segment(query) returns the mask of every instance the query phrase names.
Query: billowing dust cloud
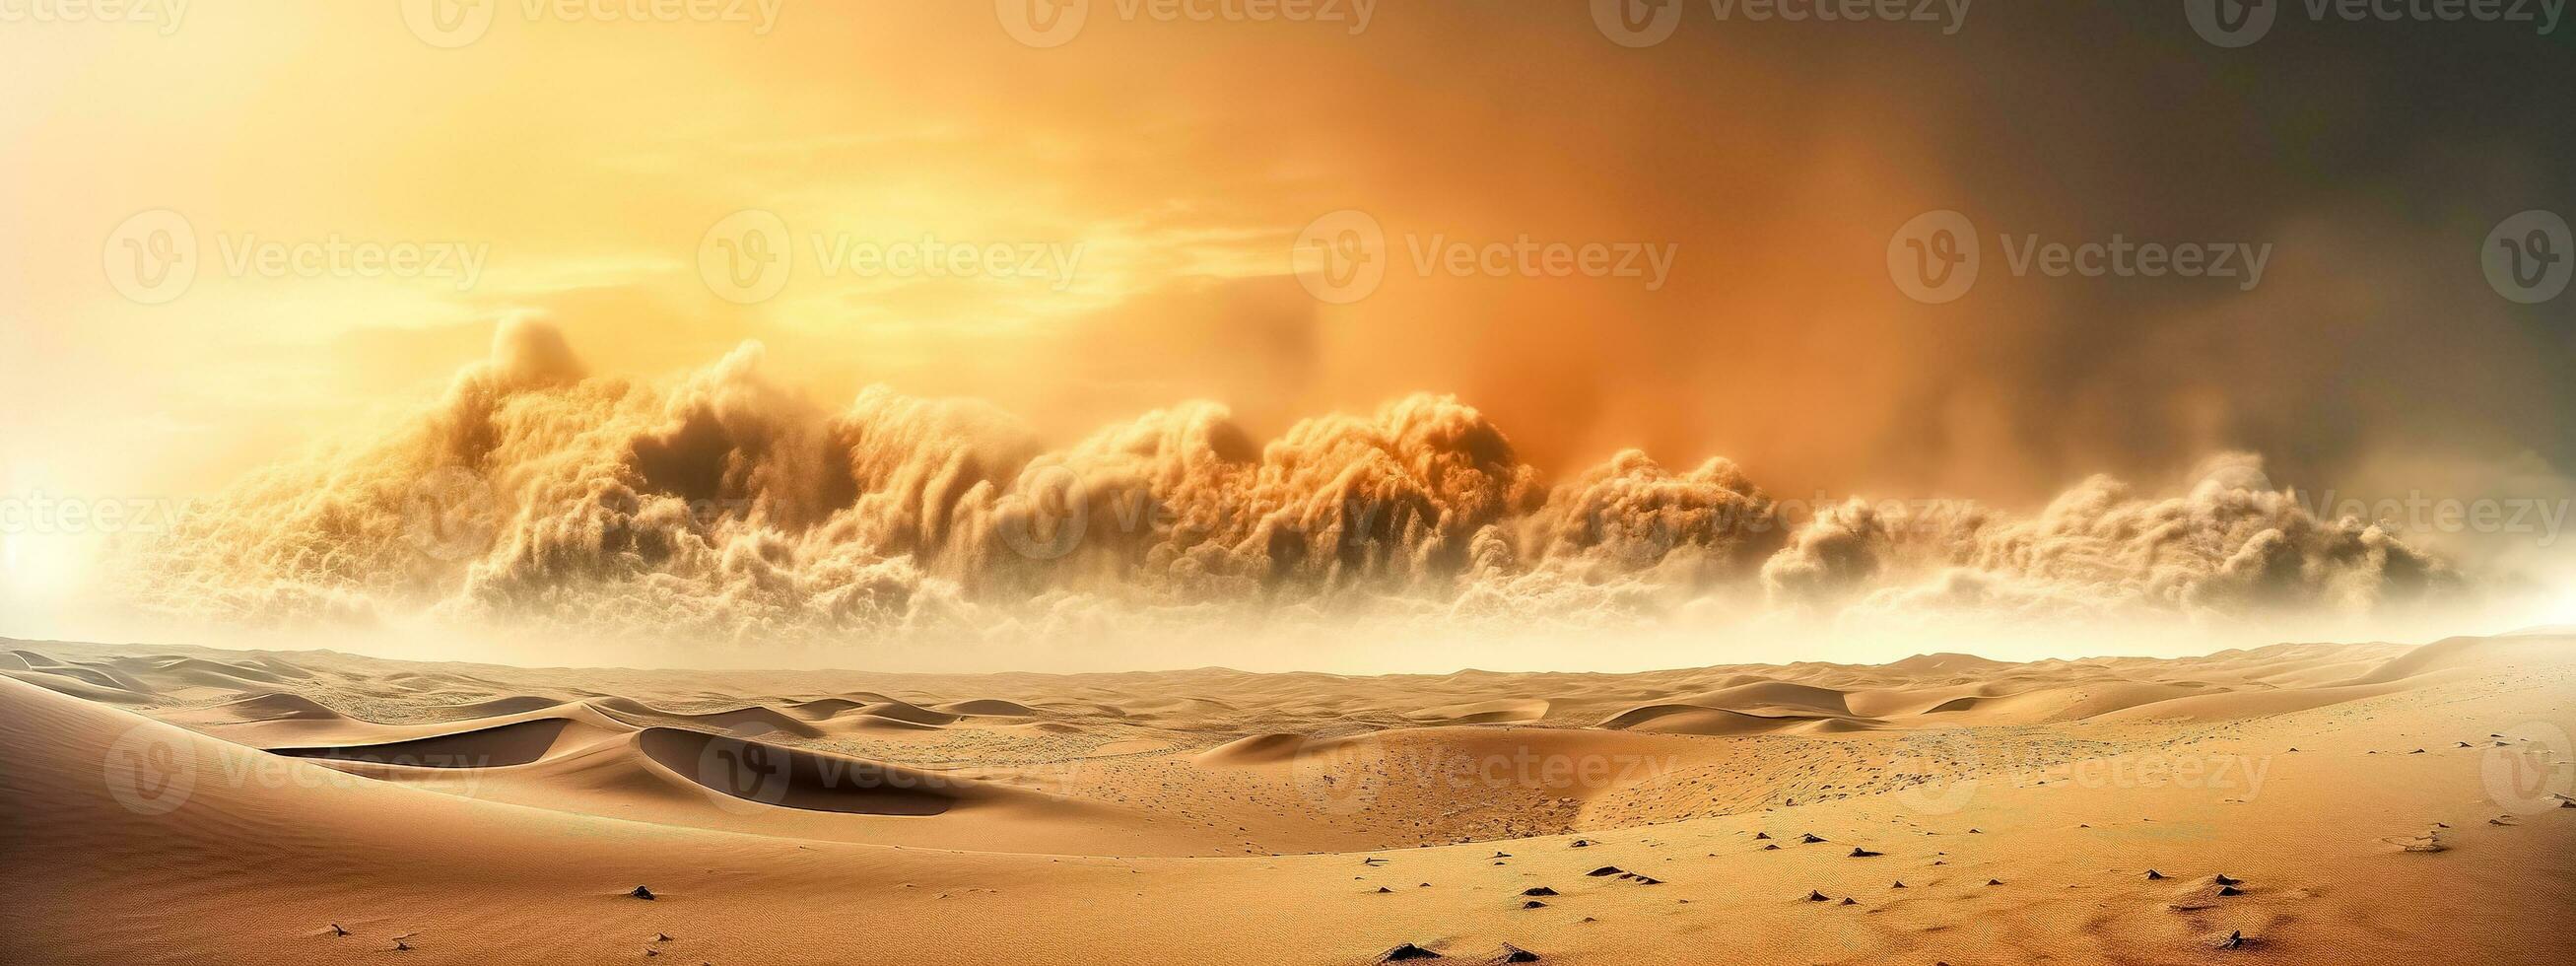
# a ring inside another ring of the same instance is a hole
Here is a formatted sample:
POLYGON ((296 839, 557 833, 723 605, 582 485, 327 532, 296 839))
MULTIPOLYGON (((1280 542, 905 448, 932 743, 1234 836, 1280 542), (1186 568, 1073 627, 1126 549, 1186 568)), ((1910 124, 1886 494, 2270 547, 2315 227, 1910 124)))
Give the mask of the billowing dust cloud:
POLYGON ((2095 477, 2026 517, 1952 501, 1778 500, 1726 459, 1678 471, 1633 450, 1550 485, 1481 412, 1451 397, 1413 395, 1370 414, 1311 417, 1266 443, 1253 439, 1216 403, 1185 403, 1105 428, 1069 447, 1049 448, 1012 415, 976 402, 913 398, 875 387, 834 411, 764 379, 756 343, 684 378, 658 382, 589 375, 554 328, 526 322, 503 328, 491 358, 459 374, 442 401, 390 438, 267 470, 200 505, 144 555, 136 594, 155 612, 234 625, 352 627, 412 618, 739 644, 781 639, 850 640, 1389 615, 1446 622, 1638 627, 1680 615, 1986 614, 2015 618, 2236 617, 2299 609, 2365 615, 2460 586, 2450 565, 2367 522, 2320 519, 2262 481, 2259 461, 2239 454, 2213 459, 2190 492, 2158 496, 2095 477))

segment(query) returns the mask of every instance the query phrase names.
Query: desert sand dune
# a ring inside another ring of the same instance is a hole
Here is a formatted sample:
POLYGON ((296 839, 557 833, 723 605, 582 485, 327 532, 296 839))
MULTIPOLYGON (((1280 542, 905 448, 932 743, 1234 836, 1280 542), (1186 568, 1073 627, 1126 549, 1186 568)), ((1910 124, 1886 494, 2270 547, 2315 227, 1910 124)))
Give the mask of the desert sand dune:
POLYGON ((935 816, 961 804, 995 795, 973 781, 845 757, 807 752, 682 729, 650 728, 637 737, 641 753, 664 768, 722 794, 754 802, 796 809, 866 815, 935 816))
POLYGON ((92 701, 128 705, 147 705, 159 700, 157 695, 136 692, 115 685, 97 677, 64 672, 68 670, 57 666, 27 671, 0 670, 0 674, 21 682, 92 701))
POLYGON ((96 687, 123 691, 138 695, 153 695, 160 690, 141 678, 114 667, 96 663, 75 662, 58 664, 36 669, 35 673, 70 679, 96 687))
POLYGON ((432 716, 449 720, 464 720, 520 714, 566 703, 572 699, 566 696, 533 694, 513 694, 451 706, 427 709, 432 716))
POLYGON ((346 719, 341 713, 308 697, 296 693, 271 691, 167 716, 167 720, 216 725, 253 723, 284 720, 303 721, 338 721, 346 719))
POLYGON ((1814 716, 1791 713, 1761 714, 1683 703, 1646 705, 1628 710, 1602 722, 1599 727, 1610 730, 1713 736, 1764 733, 1786 730, 1793 726, 1823 720, 1814 716))
POLYGON ((672 712, 650 707, 638 702, 604 699, 597 703, 602 710, 629 724, 656 723, 678 724, 745 736, 781 735, 810 739, 821 737, 824 732, 799 716, 762 705, 754 705, 709 712, 672 712))
POLYGON ((2489 671, 2519 665, 2563 662, 2576 646, 2576 636, 2526 632, 2505 637, 2456 637, 2428 644, 2393 658, 2370 672, 2345 683, 2362 686, 2402 681, 2437 672, 2452 670, 2489 671))
POLYGON ((1040 713, 1036 710, 1013 701, 986 698, 948 702, 935 705, 932 710, 959 717, 1034 717, 1040 713))
POLYGON ((866 702, 850 698, 828 697, 794 702, 781 709, 791 715, 809 722, 827 721, 840 714, 858 709, 866 702))
POLYGON ((157 685, 167 688, 198 686, 235 688, 250 684, 280 684, 286 677, 247 662, 226 663, 190 657, 162 656, 125 658, 108 662, 109 666, 141 678, 148 677, 157 685))
POLYGON ((1536 721, 1547 716, 1552 703, 1544 698, 1527 699, 1504 699, 1454 704, 1425 709, 1406 715, 1408 719, 1429 724, 1488 724, 1536 721))
POLYGON ((855 713, 869 717, 920 726, 943 726, 955 723, 965 716, 959 714, 928 709, 905 701, 890 699, 865 705, 855 709, 855 713))
POLYGON ((1307 736, 1293 733, 1271 733, 1243 737, 1204 751, 1194 757, 1194 762, 1211 767, 1245 767, 1293 760, 1308 744, 1307 736))
POLYGON ((324 653, 271 655, 48 643, 45 664, 103 676, 6 669, 0 707, 13 732, 0 746, 1 962, 339 963, 382 954, 423 962, 623 961, 654 947, 678 962, 1371 962, 1402 947, 1473 962, 1524 949, 1547 963, 2113 960, 2138 963, 2564 960, 2564 932, 2539 930, 2576 897, 2576 789, 2545 727, 2576 728, 2576 638, 2537 636, 2425 647, 2289 645, 2172 662, 2130 658, 2008 664, 1937 655, 1875 668, 1814 663, 1607 675, 1469 673, 1371 678, 1202 671, 1079 676, 620 671, 411 664, 324 653), (1593 727, 1644 710, 1629 728, 1593 727))
POLYGON ((474 768, 518 765, 538 761, 561 746, 604 736, 602 729, 576 727, 571 718, 537 717, 511 723, 389 743, 266 749, 272 754, 294 757, 430 768, 474 768))

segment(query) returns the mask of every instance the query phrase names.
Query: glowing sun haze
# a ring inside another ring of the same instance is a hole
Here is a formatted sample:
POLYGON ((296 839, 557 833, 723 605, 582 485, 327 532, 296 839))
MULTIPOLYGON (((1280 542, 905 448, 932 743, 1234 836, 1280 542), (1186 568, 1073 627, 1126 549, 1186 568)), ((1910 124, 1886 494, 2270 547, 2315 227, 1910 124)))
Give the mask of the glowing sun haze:
POLYGON ((2564 515, 2576 445, 2576 324, 2497 298, 2476 271, 2476 244, 2499 217, 2564 198, 2570 130, 2543 115, 2478 117, 2474 144, 2412 98, 2535 73, 2533 45, 2441 47, 2403 81, 2287 40, 2204 87, 2100 81, 2172 73, 2206 54, 2182 20, 2117 10, 1994 10, 1945 43, 1888 24, 1822 31, 1699 22, 1642 51, 1607 42, 1581 4, 1382 4, 1367 23, 1161 21, 1095 3, 1078 39, 1042 50, 1017 41, 986 3, 786 3, 771 22, 574 20, 499 3, 487 33, 451 50, 423 42, 387 4, 194 4, 182 29, 31 23, 0 29, 2 262, 0 496, 191 508, 154 527, 15 526, 7 537, 4 635, 304 638, 354 650, 518 656, 529 639, 633 662, 1074 667, 1215 664, 1372 670, 1896 657, 1946 647, 2014 657, 2505 628, 2566 615, 2571 558, 2551 533, 2418 525, 2403 499, 2516 501, 2564 515), (1961 210, 1994 236, 2268 245, 2263 283, 2013 276, 1996 250, 1971 298, 1930 306, 1889 283, 1889 233, 1933 209, 1961 210), (1350 210, 1384 231, 1383 280, 1354 300, 1318 296, 1300 232, 1350 210), (117 266, 139 215, 167 211, 196 241, 194 279, 139 296, 117 266), (783 228, 785 270, 773 292, 728 285, 709 243, 748 211, 783 228), (1450 270, 1456 246, 1633 252, 1641 273, 1450 270), (2219 104, 2309 133, 2298 153, 2205 121, 2219 104), (2112 28, 2170 38, 2097 51, 2082 38, 2112 28), (1080 509, 1087 535, 1057 552, 1054 527, 1080 509), (2451 206, 2383 203, 2439 182, 2451 206))

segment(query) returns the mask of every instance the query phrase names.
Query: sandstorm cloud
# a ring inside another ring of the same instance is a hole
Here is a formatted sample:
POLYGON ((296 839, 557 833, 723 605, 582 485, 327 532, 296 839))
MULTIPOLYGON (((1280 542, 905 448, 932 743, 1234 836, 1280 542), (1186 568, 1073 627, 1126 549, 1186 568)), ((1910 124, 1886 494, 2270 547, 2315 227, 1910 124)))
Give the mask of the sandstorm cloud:
POLYGON ((591 375, 557 329, 525 321, 502 328, 490 357, 460 372, 440 401, 381 438, 268 468, 200 504, 144 552, 133 593, 155 612, 231 625, 355 628, 402 619, 647 636, 742 648, 774 640, 899 642, 911 635, 1045 633, 1059 627, 1367 617, 1630 626, 1715 610, 1753 621, 1780 614, 1956 614, 2002 618, 2224 618, 2289 612, 2363 615, 2437 598, 2466 586, 2455 565, 2369 522, 2321 518, 2287 493, 2266 488, 2253 456, 2217 456, 2188 491, 2156 494, 2097 476, 2025 516, 1953 500, 1780 499, 1764 491, 1753 472, 1722 459, 1675 468, 1634 450, 1553 481, 1517 454, 1505 429, 1459 398, 1413 394, 1367 413, 1314 415, 1268 441, 1254 438, 1215 402, 1182 403, 1110 425, 1070 445, 1050 446, 1012 414, 980 401, 910 397, 878 386, 833 409, 766 379, 758 343, 673 380, 591 375))

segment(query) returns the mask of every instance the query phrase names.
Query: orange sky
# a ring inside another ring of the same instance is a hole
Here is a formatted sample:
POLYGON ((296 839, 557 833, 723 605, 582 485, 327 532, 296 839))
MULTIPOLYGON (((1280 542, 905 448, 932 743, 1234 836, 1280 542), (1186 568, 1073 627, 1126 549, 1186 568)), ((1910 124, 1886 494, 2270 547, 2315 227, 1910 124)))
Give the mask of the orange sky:
POLYGON ((1939 192, 1937 173, 1899 178, 1907 137, 1840 135, 1742 65, 1709 78, 1754 94, 1682 118, 1626 97, 1577 95, 1552 78, 1590 74, 1630 94, 1654 81, 1626 50, 1560 42, 1561 23, 1490 22, 1491 41, 1525 40, 1537 58, 1494 58, 1439 43, 1458 14, 1382 15, 1358 38, 1325 24, 1177 24, 1099 17, 1074 44, 1038 52, 1015 43, 978 4, 789 4, 766 36, 752 23, 635 24, 529 19, 512 3, 473 45, 436 50, 370 4, 194 10, 174 36, 107 25, 31 25, 5 34, 11 97, 0 124, 21 163, 6 240, 37 366, 26 373, 80 418, 34 428, 66 483, 194 490, 315 431, 342 430, 425 396, 511 312, 551 312, 600 369, 654 373, 706 362, 743 337, 770 340, 791 376, 830 398, 880 380, 917 392, 986 395, 1066 433, 1194 395, 1224 399, 1260 427, 1423 388, 1458 391, 1497 411, 1534 453, 1568 461, 1648 442, 1678 453, 1798 452, 1806 433, 1777 421, 1728 418, 1750 399, 1839 422, 1875 418, 1837 405, 1825 384, 1895 377, 1896 353, 1833 353, 1850 338, 1911 341, 1875 258, 1817 258, 1837 249, 1874 257, 1891 216, 1939 192), (1678 245, 1673 282, 1658 293, 1628 279, 1396 278, 1360 305, 1320 306, 1286 277, 1295 233, 1314 217, 1346 207, 1368 211, 1401 238, 1678 245), (348 239, 488 246, 488 265, 469 291, 438 279, 233 277, 219 245, 348 239), (822 277, 811 237, 1080 246, 1073 279, 822 277), (713 299, 693 269, 702 234, 744 207, 776 211, 798 237, 803 278, 756 306, 713 299), (105 284, 101 249, 130 214, 165 207, 189 218, 210 264, 178 301, 138 307, 105 284), (1699 383, 1699 399, 1628 395, 1621 384, 1699 383), (1693 320, 1677 346, 1640 318, 1693 320))
MULTIPOLYGON (((1072 43, 1037 50, 1016 40, 986 3, 785 3, 701 22, 629 22, 622 6, 493 5, 489 26, 454 50, 423 41, 390 3, 190 3, 177 24, 0 24, 0 136, 13 176, 0 185, 6 490, 184 499, 318 439, 361 435, 424 402, 513 315, 552 317, 596 371, 662 373, 705 364, 745 338, 766 341, 775 373, 828 401, 870 384, 992 399, 1058 438, 1183 398, 1222 399, 1256 431, 1421 390, 1454 392, 1493 415, 1534 463, 1563 470, 1639 445, 1676 464, 1729 455, 1775 491, 1946 492, 2026 505, 2097 469, 2166 479, 2215 448, 2257 448, 2306 476, 2492 480, 2511 469, 2556 482, 2567 454, 2568 340, 2426 268, 2454 233, 2480 231, 2509 200, 2347 209, 2418 169, 2480 186, 2545 184, 2550 143, 2521 121, 2496 122, 2480 151, 2403 156, 2404 135, 2361 97, 2239 107, 2308 125, 2311 144, 2369 146, 2302 158, 2230 128, 2196 83, 2251 98, 2269 79, 2235 63, 2189 74, 2208 55, 2175 19, 2100 57, 2194 81, 2156 93, 2059 83, 2088 27, 2063 15, 1987 12, 1954 39, 1901 23, 1822 29, 1688 23, 1674 43, 1636 51, 1604 41, 1580 5, 1386 4, 1366 24, 1134 20, 1099 2, 1072 43), (1888 283, 1887 234, 1920 211, 1955 207, 2024 231, 2280 241, 2274 282, 2257 293, 1999 282, 1952 306, 1919 305, 1888 283), (1462 277, 1418 273, 1405 249, 1434 239, 1505 244, 1520 240, 1671 246, 1670 279, 1462 277), (833 243, 943 242, 1078 251, 1077 271, 1034 278, 827 276, 814 237, 833 243), (1289 274, 1300 229, 1349 208, 1385 226, 1396 272, 1356 304, 1318 302, 1289 274), (718 297, 699 272, 709 228, 745 208, 775 213, 795 238, 796 270, 776 296, 746 306, 718 297), (471 287, 454 278, 244 270, 241 249, 335 239, 365 246, 455 246, 481 256, 471 287), (129 299, 112 277, 129 217, 165 208, 183 216, 201 246, 196 280, 164 305, 129 299), (2453 338, 2396 355, 2364 348, 2437 305, 2453 338), (2428 408, 2402 379, 2445 380, 2461 397, 2428 408), (2180 100, 2205 109, 2195 126, 2152 117, 2180 100), (2204 189, 2176 171, 2238 171, 2235 183, 2204 189)), ((2285 74, 2315 67, 2293 51, 2260 65, 2285 74)))

